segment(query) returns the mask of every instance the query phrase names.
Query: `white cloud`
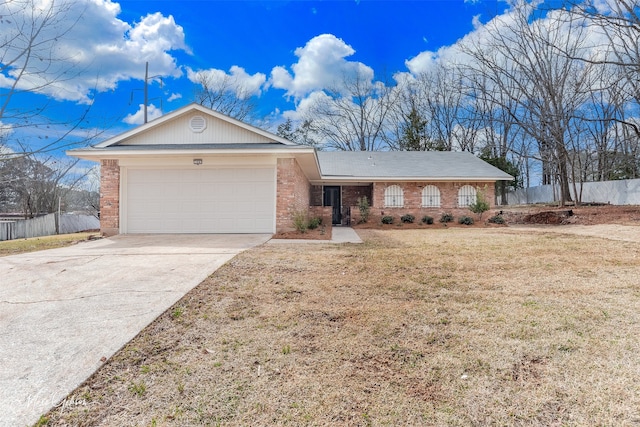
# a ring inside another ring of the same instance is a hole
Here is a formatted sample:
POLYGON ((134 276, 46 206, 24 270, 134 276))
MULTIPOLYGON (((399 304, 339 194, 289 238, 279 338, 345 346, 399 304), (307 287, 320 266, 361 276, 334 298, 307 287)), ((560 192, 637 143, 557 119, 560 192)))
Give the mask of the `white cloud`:
MULTIPOLYGON (((127 115, 122 121, 128 124, 134 124, 138 125, 144 123, 144 104, 140 104, 137 112, 132 114, 127 115)), ((161 116, 162 116, 162 112, 159 108, 152 104, 147 106, 147 120, 151 121, 161 116)))
POLYGON ((219 69, 197 70, 197 71, 187 68, 187 78, 194 83, 200 84, 204 80, 213 90, 221 90, 224 92, 231 92, 241 99, 245 99, 254 96, 260 96, 263 88, 266 82, 266 75, 262 73, 248 74, 244 68, 235 65, 230 68, 229 73, 219 69))
POLYGON ((0 149, 2 146, 2 140, 12 134, 14 131, 13 125, 12 125, 8 123, 4 123, 0 120, 0 149))
POLYGON ((330 98, 324 91, 314 91, 297 103, 295 110, 287 110, 282 113, 283 118, 290 119, 295 122, 304 120, 309 117, 314 116, 311 112, 314 106, 319 103, 328 101, 330 98))
POLYGON ((299 99, 315 90, 331 88, 336 88, 344 79, 348 79, 358 75, 368 81, 372 81, 374 73, 372 69, 361 62, 349 61, 345 59, 355 53, 354 49, 342 40, 331 34, 323 34, 310 39, 304 47, 297 48, 294 53, 299 58, 297 62, 291 66, 292 74, 284 66, 277 66, 272 69, 270 81, 273 87, 286 90, 288 95, 299 99))
MULTIPOLYGON (((521 37, 517 32, 518 26, 522 23, 518 21, 519 12, 514 6, 484 24, 480 21, 480 16, 476 15, 472 19, 473 30, 450 46, 444 46, 435 51, 424 51, 412 58, 405 61, 406 68, 414 75, 432 72, 438 65, 469 64, 475 62, 465 51, 481 48, 489 52, 495 41, 495 34, 502 34, 502 41, 512 40, 515 48, 521 37)), ((567 16, 567 11, 561 10, 549 11, 543 18, 532 20, 530 16, 531 33, 540 32, 547 33, 556 31, 558 40, 570 40, 574 34, 579 34, 581 39, 581 47, 579 53, 585 57, 600 59, 607 54, 607 49, 598 48, 607 45, 606 38, 597 26, 584 26, 582 21, 567 16)), ((532 12, 534 5, 528 4, 522 6, 525 14, 532 12)), ((498 51, 497 56, 504 58, 509 56, 508 51, 498 51)))
MULTIPOLYGON (((45 41, 35 54, 48 55, 50 49, 59 61, 32 61, 31 66, 36 72, 20 78, 19 89, 30 90, 40 87, 39 91, 58 100, 68 100, 87 103, 93 90, 100 92, 115 89, 120 81, 144 78, 145 62, 149 62, 149 75, 179 77, 182 73, 171 51, 178 50, 189 52, 182 27, 177 25, 173 17, 155 13, 141 17, 138 22, 128 23, 117 18, 121 11, 119 4, 108 0, 65 0, 47 3, 57 11, 56 19, 60 21, 46 28, 40 41, 45 41), (42 85, 51 79, 55 80, 55 84, 42 85)), ((4 26, 5 36, 10 37, 21 33, 20 24, 29 21, 32 7, 21 8, 27 0, 2 3, 0 7, 0 14, 4 16, 12 14, 14 19, 14 27, 4 26)), ((0 79, 0 87, 6 87, 17 74, 17 69, 24 64, 19 59, 8 74, 10 78, 0 79)), ((0 49, 0 57, 9 58, 13 53, 5 46, 0 49)))
POLYGON ((167 100, 169 102, 173 102, 171 101, 177 100, 182 98, 182 94, 178 93, 172 93, 167 100))
POLYGON ((436 64, 438 58, 438 54, 434 52, 430 51, 423 51, 416 56, 410 59, 405 61, 405 64, 411 73, 415 75, 431 70, 436 64))

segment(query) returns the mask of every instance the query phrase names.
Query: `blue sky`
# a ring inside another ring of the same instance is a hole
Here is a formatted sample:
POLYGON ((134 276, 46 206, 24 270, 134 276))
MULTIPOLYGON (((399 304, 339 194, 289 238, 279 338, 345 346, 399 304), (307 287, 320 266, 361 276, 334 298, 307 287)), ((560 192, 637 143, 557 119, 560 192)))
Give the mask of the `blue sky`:
MULTIPOLYGON (((219 76, 228 75, 252 90, 259 108, 258 115, 272 131, 285 113, 294 111, 312 91, 322 89, 346 70, 356 67, 372 71, 375 79, 391 82, 396 74, 419 70, 421 58, 452 44, 474 30, 474 20, 486 22, 503 12, 507 5, 497 1, 434 0, 396 1, 381 0, 281 1, 200 0, 196 1, 142 1, 74 0, 74 11, 83 10, 67 19, 81 18, 65 38, 64 48, 69 50, 78 77, 53 92, 21 98, 13 103, 50 103, 47 113, 58 120, 73 119, 93 101, 85 126, 106 131, 101 138, 122 132, 141 122, 142 91, 145 62, 149 61, 150 75, 161 75, 163 86, 156 79, 149 88, 149 117, 154 118, 163 112, 168 112, 192 102, 196 86, 190 78, 196 72, 209 72, 219 76)), ((42 131, 31 133, 15 129, 13 135, 30 144, 41 144, 42 131)))

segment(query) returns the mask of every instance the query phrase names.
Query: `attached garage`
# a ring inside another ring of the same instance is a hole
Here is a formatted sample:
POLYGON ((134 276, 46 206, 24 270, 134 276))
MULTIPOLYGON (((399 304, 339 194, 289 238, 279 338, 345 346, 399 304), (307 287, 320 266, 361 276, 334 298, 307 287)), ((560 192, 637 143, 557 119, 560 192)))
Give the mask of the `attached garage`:
POLYGON ((219 168, 191 167, 182 169, 169 169, 125 168, 122 172, 122 198, 121 213, 122 217, 121 232, 126 233, 275 233, 276 167, 219 168))

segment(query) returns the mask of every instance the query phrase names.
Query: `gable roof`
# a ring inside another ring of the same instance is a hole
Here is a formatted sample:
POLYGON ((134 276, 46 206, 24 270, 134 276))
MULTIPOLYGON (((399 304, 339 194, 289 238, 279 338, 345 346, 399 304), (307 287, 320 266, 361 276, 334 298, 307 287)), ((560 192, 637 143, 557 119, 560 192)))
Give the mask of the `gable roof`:
POLYGON ((314 182, 343 182, 419 180, 424 181, 482 181, 513 180, 511 176, 467 152, 406 151, 374 152, 318 152, 312 147, 298 144, 200 105, 193 103, 90 147, 70 150, 66 154, 90 160, 98 160, 106 158, 150 158, 201 155, 257 155, 294 156, 298 161, 306 176, 314 182))
POLYGON ((468 152, 410 151, 368 152, 327 152, 321 151, 317 153, 322 179, 329 180, 360 181, 364 179, 369 180, 413 180, 411 179, 442 181, 461 180, 513 180, 512 176, 482 160, 468 152))
POLYGON ((216 126, 206 126, 203 130, 186 133, 180 136, 189 135, 190 140, 184 142, 191 143, 227 143, 231 142, 250 143, 276 143, 293 146, 297 145, 291 141, 208 108, 196 103, 192 103, 186 106, 171 112, 151 121, 108 139, 94 146, 96 148, 104 148, 116 145, 144 145, 155 142, 156 138, 147 136, 155 132, 157 134, 165 132, 169 125, 182 121, 186 121, 195 116, 204 117, 216 122, 216 126), (229 138, 229 132, 215 133, 210 130, 220 128, 232 131, 237 135, 242 133, 242 139, 237 141, 219 140, 219 138, 229 138))

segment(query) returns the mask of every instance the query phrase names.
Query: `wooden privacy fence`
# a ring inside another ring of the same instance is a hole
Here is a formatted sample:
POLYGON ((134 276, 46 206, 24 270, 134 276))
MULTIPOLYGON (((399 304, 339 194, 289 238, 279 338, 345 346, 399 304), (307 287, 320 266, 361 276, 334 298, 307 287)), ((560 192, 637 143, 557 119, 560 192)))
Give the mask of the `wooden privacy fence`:
POLYGON ((58 214, 54 213, 43 216, 26 220, 0 222, 0 241, 44 236, 58 234, 62 234, 90 230, 99 229, 99 220, 95 217, 90 215, 62 214, 59 223, 59 227, 57 227, 57 218, 58 214))

